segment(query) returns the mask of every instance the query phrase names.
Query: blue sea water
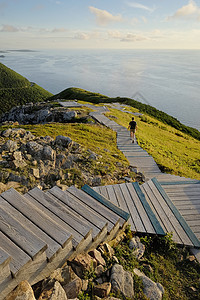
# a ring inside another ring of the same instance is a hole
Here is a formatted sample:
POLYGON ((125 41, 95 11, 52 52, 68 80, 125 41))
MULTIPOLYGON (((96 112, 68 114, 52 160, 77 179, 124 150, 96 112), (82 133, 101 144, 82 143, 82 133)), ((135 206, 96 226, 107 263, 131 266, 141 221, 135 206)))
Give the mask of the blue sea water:
POLYGON ((133 98, 144 103, 149 104, 175 117, 183 123, 200 130, 200 50, 42 50, 25 52, 21 51, 9 51, 5 53, 0 53, 6 57, 0 58, 0 62, 51 92, 55 94, 69 87, 77 87, 114 97, 116 96, 129 97, 133 98))

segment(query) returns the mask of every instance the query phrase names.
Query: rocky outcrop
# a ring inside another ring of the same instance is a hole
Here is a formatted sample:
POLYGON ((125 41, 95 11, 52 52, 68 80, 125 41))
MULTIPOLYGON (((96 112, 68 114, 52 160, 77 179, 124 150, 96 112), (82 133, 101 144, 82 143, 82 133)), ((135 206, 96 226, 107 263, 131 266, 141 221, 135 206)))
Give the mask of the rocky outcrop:
POLYGON ((8 112, 4 113, 0 118, 0 122, 17 122, 20 124, 37 124, 51 122, 59 122, 63 123, 71 121, 77 116, 76 112, 74 111, 63 108, 56 108, 49 104, 26 104, 26 105, 14 107, 8 112))
MULTIPOLYGON (((66 262, 62 267, 57 269, 50 275, 32 289, 26 281, 19 284, 19 285, 5 300, 9 300, 55 300, 79 299, 80 293, 92 294, 92 299, 97 299, 118 300, 119 298, 112 297, 110 293, 122 298, 134 299, 134 276, 140 277, 143 283, 144 289, 144 293, 149 300, 161 300, 164 290, 161 284, 154 282, 143 273, 137 269, 134 269, 134 274, 125 270, 119 263, 115 263, 114 257, 115 253, 114 249, 108 244, 105 243, 98 246, 98 248, 93 250, 88 253, 83 253, 78 255, 71 260, 66 262), (33 289, 35 293, 34 297, 33 289)), ((139 240, 135 238, 135 239, 139 245, 139 240)))
POLYGON ((3 191, 4 189, 10 181, 15 182, 21 185, 21 192, 26 192, 27 190, 37 186, 43 189, 47 189, 57 185, 64 190, 70 185, 76 184, 77 186, 87 184, 93 186, 97 186, 102 184, 102 180, 106 180, 108 182, 118 181, 118 179, 120 172, 128 172, 128 168, 124 168, 123 166, 116 168, 115 175, 96 175, 91 166, 98 169, 101 162, 101 156, 88 149, 89 150, 84 149, 81 145, 73 141, 70 137, 59 135, 55 137, 55 139, 49 136, 42 137, 36 137, 30 132, 22 128, 10 128, 1 132, 0 147, 0 181, 4 184, 3 191))
POLYGON ((154 282, 143 273, 137 269, 134 269, 134 273, 142 279, 143 285, 143 291, 146 296, 149 300, 161 300, 164 293, 164 289, 162 285, 160 283, 156 283, 154 282))

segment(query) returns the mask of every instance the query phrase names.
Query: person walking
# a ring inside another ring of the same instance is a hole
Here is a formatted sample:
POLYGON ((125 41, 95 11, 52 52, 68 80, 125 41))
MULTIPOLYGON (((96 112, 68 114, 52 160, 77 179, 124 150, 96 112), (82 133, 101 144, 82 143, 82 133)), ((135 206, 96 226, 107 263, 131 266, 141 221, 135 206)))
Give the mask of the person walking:
POLYGON ((134 121, 134 117, 132 117, 132 121, 130 121, 128 128, 129 129, 130 127, 130 137, 132 141, 132 143, 134 143, 135 135, 135 133, 137 129, 137 124, 135 120, 134 121))

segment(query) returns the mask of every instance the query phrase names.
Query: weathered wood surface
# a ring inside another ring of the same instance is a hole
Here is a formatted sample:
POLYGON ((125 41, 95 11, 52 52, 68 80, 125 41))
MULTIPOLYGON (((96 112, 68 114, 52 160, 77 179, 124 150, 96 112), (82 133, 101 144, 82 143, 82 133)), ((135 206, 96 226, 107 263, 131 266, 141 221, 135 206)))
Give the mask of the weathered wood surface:
POLYGON ((168 232, 173 232, 173 238, 176 243, 194 247, 199 247, 200 243, 188 223, 181 215, 179 211, 175 206, 157 181, 155 178, 153 181, 151 180, 142 185, 142 189, 144 192, 149 203, 160 222, 162 223, 167 233, 168 232))
POLYGON ((125 183, 123 184, 110 185, 108 186, 94 187, 93 189, 103 195, 107 195, 108 199, 113 203, 118 204, 122 209, 127 211, 131 216, 129 221, 131 225, 131 229, 138 232, 154 234, 164 234, 164 232, 145 198, 145 197, 137 183, 131 184, 133 183, 125 183))
MULTIPOLYGON (((87 251, 96 247, 103 241, 108 241, 115 237, 119 231, 125 230, 126 220, 81 190, 71 187, 68 191, 64 192, 56 187, 46 193, 36 188, 23 195, 12 189, 5 192, 0 196, 0 238, 1 242, 0 249, 0 294, 3 298, 21 281, 27 279, 31 285, 41 280, 63 264, 67 259, 71 259, 80 252, 87 251)), ((124 211, 122 215, 128 215, 124 211)))
POLYGON ((165 182, 162 186, 164 190, 178 210, 198 239, 200 240, 200 181, 186 181, 184 182, 172 182, 174 183, 169 182, 165 182))

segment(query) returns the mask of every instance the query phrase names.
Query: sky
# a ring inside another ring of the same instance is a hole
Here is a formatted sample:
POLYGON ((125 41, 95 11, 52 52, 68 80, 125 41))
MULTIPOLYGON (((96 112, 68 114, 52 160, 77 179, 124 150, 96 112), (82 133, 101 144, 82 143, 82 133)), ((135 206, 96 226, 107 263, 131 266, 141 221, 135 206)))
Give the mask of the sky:
POLYGON ((11 49, 69 49, 83 48, 125 49, 200 49, 200 0, 94 0, 0 0, 0 50, 11 49))

